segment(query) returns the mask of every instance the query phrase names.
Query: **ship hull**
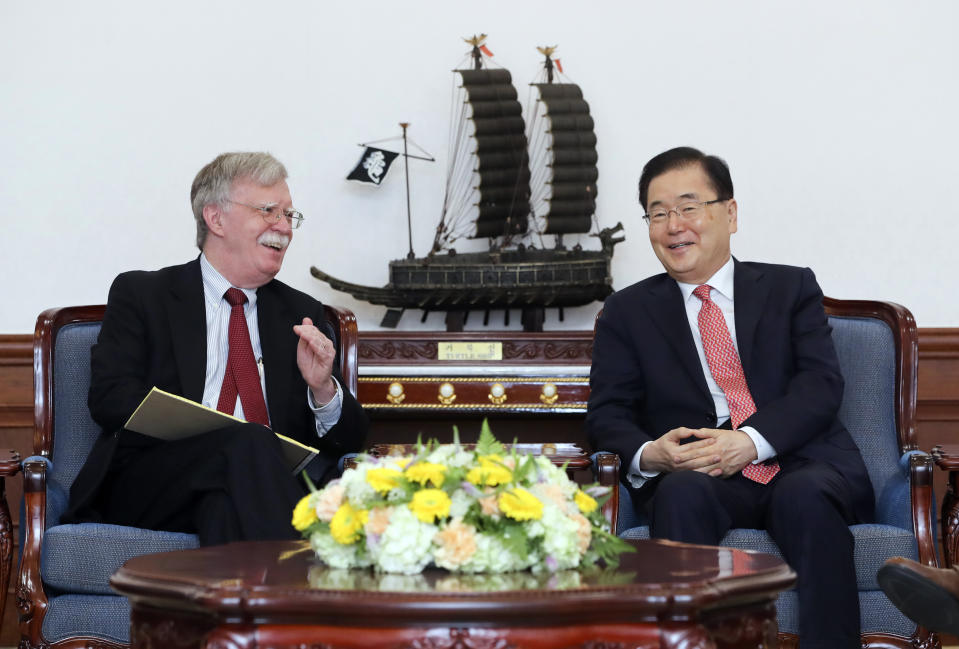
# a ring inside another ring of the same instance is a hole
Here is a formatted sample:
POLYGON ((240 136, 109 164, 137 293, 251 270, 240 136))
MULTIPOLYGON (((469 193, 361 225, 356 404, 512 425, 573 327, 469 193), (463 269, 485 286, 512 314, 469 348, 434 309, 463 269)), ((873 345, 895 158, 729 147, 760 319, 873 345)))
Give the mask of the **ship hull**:
POLYGON ((501 309, 528 307, 574 307, 605 299, 612 291, 612 280, 609 265, 611 255, 604 250, 512 250, 499 252, 464 253, 423 258, 393 260, 389 265, 390 283, 380 288, 363 286, 342 281, 313 267, 311 273, 337 290, 351 294, 358 299, 393 308, 438 311, 501 309))

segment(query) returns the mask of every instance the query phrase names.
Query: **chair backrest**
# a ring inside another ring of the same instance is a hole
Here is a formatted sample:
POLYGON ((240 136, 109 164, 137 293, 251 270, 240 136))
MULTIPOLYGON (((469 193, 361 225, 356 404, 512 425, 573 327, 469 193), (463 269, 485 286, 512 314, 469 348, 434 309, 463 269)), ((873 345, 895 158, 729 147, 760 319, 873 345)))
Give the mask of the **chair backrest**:
MULTIPOLYGON (((90 351, 98 336, 105 311, 104 305, 68 307, 46 310, 38 317, 34 337, 35 418, 34 453, 55 460, 53 470, 46 478, 67 493, 102 429, 91 419, 87 403, 90 379, 90 351)), ((327 319, 338 333, 338 348, 341 372, 348 389, 356 395, 357 381, 357 326, 354 314, 347 309, 325 306, 327 319)))
POLYGON ((903 452, 917 448, 915 419, 917 378, 918 338, 914 319, 907 309, 895 304, 873 301, 848 301, 826 298, 824 302, 832 329, 832 334, 845 384, 844 393, 838 416, 849 431, 861 452, 878 501, 891 479, 901 480, 902 472, 897 463, 903 452))

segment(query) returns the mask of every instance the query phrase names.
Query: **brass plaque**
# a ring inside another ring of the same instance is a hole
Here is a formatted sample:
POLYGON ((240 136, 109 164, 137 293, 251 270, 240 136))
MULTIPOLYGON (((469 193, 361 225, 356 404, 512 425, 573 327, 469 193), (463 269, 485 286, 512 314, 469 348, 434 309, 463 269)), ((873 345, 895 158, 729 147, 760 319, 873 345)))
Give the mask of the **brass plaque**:
POLYGON ((458 342, 439 342, 437 350, 437 360, 446 361, 502 361, 502 342, 458 342))

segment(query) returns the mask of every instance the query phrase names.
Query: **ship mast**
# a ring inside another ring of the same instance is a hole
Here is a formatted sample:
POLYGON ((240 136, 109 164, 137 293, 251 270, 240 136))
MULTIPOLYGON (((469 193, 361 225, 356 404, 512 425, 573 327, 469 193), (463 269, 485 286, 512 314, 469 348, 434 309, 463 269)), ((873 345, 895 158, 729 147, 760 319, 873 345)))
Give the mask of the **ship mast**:
MULTIPOLYGON (((552 55, 558 46, 551 46, 537 47, 538 51, 543 54, 545 59, 544 64, 546 75, 546 80, 547 84, 554 84, 554 64, 552 59, 552 55)), ((555 248, 558 250, 566 250, 563 241, 563 233, 555 233, 555 248)))
POLYGON ((544 65, 546 72, 547 83, 552 84, 554 80, 553 75, 554 65, 551 56, 558 46, 553 46, 549 47, 537 47, 537 50, 544 55, 545 59, 544 65))
POLYGON ((473 70, 482 70, 482 53, 480 48, 485 44, 486 34, 480 34, 479 36, 475 35, 471 38, 463 40, 472 45, 471 56, 473 60, 473 70))
POLYGON ((403 153, 405 169, 406 191, 406 196, 408 223, 409 248, 407 259, 415 259, 415 254, 413 249, 412 236, 410 196, 409 167, 408 141, 407 134, 408 122, 402 122, 398 124, 402 127, 403 149, 403 153))

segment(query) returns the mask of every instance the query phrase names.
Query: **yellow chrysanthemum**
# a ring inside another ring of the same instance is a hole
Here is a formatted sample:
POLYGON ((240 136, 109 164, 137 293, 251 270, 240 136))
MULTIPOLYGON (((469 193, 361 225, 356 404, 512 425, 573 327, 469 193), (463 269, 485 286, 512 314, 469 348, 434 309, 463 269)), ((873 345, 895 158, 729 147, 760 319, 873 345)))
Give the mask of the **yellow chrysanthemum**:
POLYGON ((423 489, 416 492, 409 504, 409 508, 419 520, 425 523, 432 523, 436 520, 446 518, 449 514, 451 504, 451 500, 447 494, 441 489, 423 489))
POLYGON ((294 509, 292 517, 292 525, 298 531, 303 531, 318 520, 315 509, 312 505, 311 500, 312 495, 307 495, 300 499, 294 509))
POLYGON ((448 467, 441 464, 426 462, 419 462, 405 469, 404 475, 410 480, 424 486, 429 482, 434 486, 438 487, 442 485, 448 467))
POLYGON ((588 514, 594 511, 599 506, 596 500, 588 494, 581 490, 578 490, 574 497, 574 501, 582 513, 588 514))
POLYGON ((477 485, 494 486, 511 482, 513 477, 512 471, 502 464, 502 459, 497 455, 479 456, 479 466, 471 469, 467 474, 466 479, 473 484, 477 485))
POLYGON ((538 520, 542 517, 543 509, 543 503, 528 491, 522 488, 515 488, 501 493, 498 499, 498 503, 500 508, 505 515, 517 521, 532 520, 538 520))
POLYGON ((372 468, 367 471, 366 476, 366 481, 377 491, 381 493, 386 493, 399 485, 402 478, 402 473, 394 469, 379 467, 381 468, 372 468))
POLYGON ((336 542, 344 545, 348 545, 356 542, 361 536, 361 532, 368 519, 369 514, 367 510, 361 510, 353 508, 349 502, 344 502, 338 510, 330 523, 330 529, 331 535, 336 542))

